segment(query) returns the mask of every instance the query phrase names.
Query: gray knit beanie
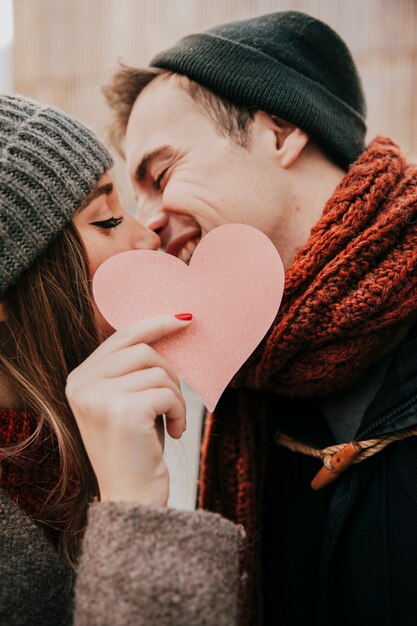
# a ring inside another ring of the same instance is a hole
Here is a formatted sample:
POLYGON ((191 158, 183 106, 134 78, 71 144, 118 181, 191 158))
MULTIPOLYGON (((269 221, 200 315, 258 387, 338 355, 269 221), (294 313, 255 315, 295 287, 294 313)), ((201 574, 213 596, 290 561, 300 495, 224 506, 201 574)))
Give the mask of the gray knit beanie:
POLYGON ((326 24, 302 12, 286 11, 218 26, 203 33, 191 35, 182 39, 173 47, 157 55, 151 62, 151 66, 183 74, 219 95, 235 103, 262 110, 291 122, 309 134, 335 162, 345 168, 356 159, 364 148, 366 107, 360 79, 349 50, 339 36, 326 24))
POLYGON ((94 189, 103 173, 112 167, 113 161, 110 153, 93 132, 69 115, 53 107, 16 95, 0 95, 0 295, 5 292, 33 262, 36 258, 60 232, 94 189))

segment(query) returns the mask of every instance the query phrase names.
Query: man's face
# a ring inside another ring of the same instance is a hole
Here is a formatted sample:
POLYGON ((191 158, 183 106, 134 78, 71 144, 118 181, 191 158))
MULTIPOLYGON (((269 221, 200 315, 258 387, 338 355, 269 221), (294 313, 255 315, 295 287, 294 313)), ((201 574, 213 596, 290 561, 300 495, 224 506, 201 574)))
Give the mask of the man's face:
POLYGON ((286 202, 285 175, 277 168, 275 138, 267 123, 268 115, 261 113, 255 114, 248 147, 242 147, 232 140, 219 134, 213 123, 178 85, 175 77, 156 79, 146 87, 136 100, 128 123, 125 146, 128 170, 137 198, 137 218, 160 235, 163 248, 168 252, 188 262, 200 238, 217 226, 227 223, 242 223, 258 227, 278 245, 277 224, 285 232, 285 216, 282 210, 286 202))

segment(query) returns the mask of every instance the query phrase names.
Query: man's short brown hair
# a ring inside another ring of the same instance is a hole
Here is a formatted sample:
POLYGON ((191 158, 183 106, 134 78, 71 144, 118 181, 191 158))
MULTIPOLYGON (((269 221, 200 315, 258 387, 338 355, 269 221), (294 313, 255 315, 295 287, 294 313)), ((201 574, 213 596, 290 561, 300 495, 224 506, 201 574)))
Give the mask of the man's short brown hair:
POLYGON ((163 80, 175 76, 179 87, 186 93, 204 114, 208 116, 219 133, 230 138, 242 147, 247 147, 250 135, 250 123, 253 118, 254 109, 235 104, 207 89, 184 75, 154 68, 140 69, 121 64, 119 69, 114 75, 111 82, 102 89, 110 108, 114 111, 110 126, 110 141, 119 153, 123 155, 122 143, 133 106, 137 98, 146 86, 156 79, 163 80))

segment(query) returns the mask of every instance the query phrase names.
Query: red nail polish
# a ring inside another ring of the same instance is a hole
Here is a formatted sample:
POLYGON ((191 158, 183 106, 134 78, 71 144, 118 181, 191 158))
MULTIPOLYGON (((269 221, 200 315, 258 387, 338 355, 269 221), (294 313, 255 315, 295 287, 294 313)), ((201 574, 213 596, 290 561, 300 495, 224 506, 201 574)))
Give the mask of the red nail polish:
POLYGON ((192 320, 193 317, 192 314, 188 313, 182 313, 180 314, 176 314, 175 317, 176 318, 179 320, 184 321, 188 321, 192 320))

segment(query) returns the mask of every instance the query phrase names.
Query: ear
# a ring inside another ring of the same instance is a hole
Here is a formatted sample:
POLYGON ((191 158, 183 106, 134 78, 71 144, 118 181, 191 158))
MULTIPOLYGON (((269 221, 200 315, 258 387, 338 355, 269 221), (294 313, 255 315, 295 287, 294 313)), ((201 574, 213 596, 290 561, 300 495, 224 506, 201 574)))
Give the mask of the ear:
POLYGON ((309 141, 309 135, 296 126, 276 116, 269 116, 270 120, 270 126, 275 136, 277 155, 279 158, 281 166, 285 169, 289 168, 294 164, 309 141))

